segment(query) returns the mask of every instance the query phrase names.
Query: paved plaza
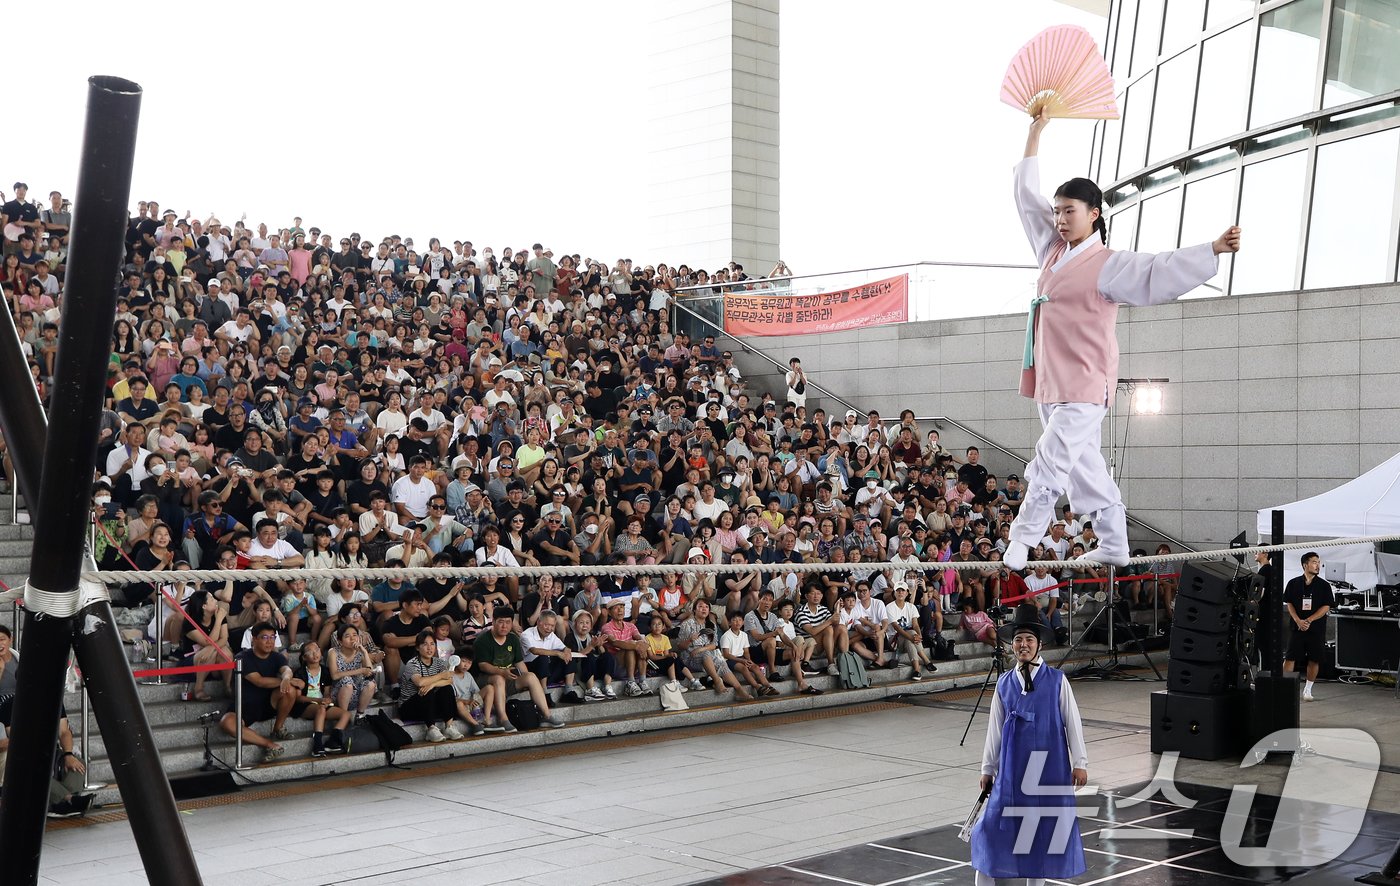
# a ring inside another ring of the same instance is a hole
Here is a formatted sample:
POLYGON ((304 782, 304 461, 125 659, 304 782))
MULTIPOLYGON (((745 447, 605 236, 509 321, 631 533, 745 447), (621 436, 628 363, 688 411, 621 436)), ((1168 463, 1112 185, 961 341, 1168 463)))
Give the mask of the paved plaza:
MULTIPOLYGON (((185 805, 188 832, 208 884, 395 884, 443 876, 458 884, 684 884, 714 879, 961 822, 974 799, 986 716, 980 713, 965 747, 958 746, 976 692, 958 691, 909 703, 887 702, 642 736, 630 736, 398 771, 294 785, 260 800, 249 794, 185 805)), ((1148 696, 1158 683, 1078 681, 1074 685, 1085 721, 1092 782, 1107 790, 1146 781, 1154 774, 1156 758, 1149 753, 1148 696)), ((126 821, 100 814, 79 824, 49 828, 42 881, 51 884, 133 884, 146 882, 126 821)), ((1355 726, 1382 742, 1382 769, 1370 802, 1375 811, 1400 813, 1400 700, 1386 688, 1322 684, 1317 702, 1303 706, 1303 726, 1355 726)), ((1243 776, 1233 764, 1182 761, 1177 774, 1185 782, 1229 787, 1243 776)), ((1261 766, 1248 773, 1268 791, 1282 783, 1286 766, 1261 766)))

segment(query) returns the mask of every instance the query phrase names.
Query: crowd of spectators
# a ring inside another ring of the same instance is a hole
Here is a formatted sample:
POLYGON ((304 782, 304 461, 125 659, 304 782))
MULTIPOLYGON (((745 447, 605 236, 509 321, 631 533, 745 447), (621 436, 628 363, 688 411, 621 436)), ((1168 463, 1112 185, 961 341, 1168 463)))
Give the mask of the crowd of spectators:
MULTIPOLYGON (((753 389, 713 333, 691 336, 670 326, 670 300, 682 286, 762 286, 735 263, 715 271, 558 255, 537 242, 527 250, 325 233, 296 219, 278 230, 183 217, 143 201, 129 224, 93 489, 100 566, 171 571, 169 586, 199 629, 177 614, 150 629, 201 663, 241 650, 255 662, 246 722, 274 719, 272 736, 248 735, 275 755, 288 717, 316 719, 319 752, 380 695, 400 698, 404 715, 430 723, 433 740, 511 728, 503 707, 508 693, 528 690, 550 726, 552 704, 652 693, 652 678, 747 696, 820 691, 807 680, 850 650, 875 668, 911 664, 915 680, 932 670, 947 616, 961 608, 969 638, 995 643, 984 612, 1004 595, 1031 593, 1050 624, 1061 628, 1058 580, 1095 573, 1092 568, 1015 575, 999 562, 1022 494, 1019 477, 990 475, 975 447, 954 456, 906 410, 895 419, 807 407, 807 376, 794 358, 780 395, 753 389), (181 569, 466 565, 502 567, 482 580, 218 582, 202 586, 180 579, 181 569), (771 572, 524 579, 508 571, 519 565, 771 563, 771 572), (782 564, 885 562, 897 568, 794 574, 782 564), (945 568, 947 562, 980 562, 973 572, 945 568), (301 652, 298 672, 282 652, 301 652)), ((57 191, 41 211, 19 183, 0 211, 5 236, 0 281, 42 397, 49 396, 70 214, 57 191)), ((1093 529, 1066 509, 1031 559, 1069 559, 1096 546, 1093 529)), ((132 584, 117 604, 147 607, 158 587, 132 584)))

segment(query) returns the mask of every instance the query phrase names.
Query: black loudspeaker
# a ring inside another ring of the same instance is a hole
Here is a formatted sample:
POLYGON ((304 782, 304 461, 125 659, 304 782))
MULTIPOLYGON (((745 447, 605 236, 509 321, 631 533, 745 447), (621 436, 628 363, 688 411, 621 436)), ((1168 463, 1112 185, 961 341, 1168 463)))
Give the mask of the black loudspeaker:
MULTIPOLYGON (((1250 717, 1248 734, 1252 745, 1280 730, 1298 728, 1300 719, 1301 689, 1297 672, 1276 675, 1264 670, 1256 676, 1250 706, 1250 717)), ((1297 750, 1296 743, 1276 741, 1270 750, 1283 753, 1290 753, 1297 750)))
POLYGON ((1238 756, 1243 752, 1248 734, 1243 722, 1249 707, 1246 693, 1237 691, 1216 695, 1201 695, 1171 691, 1156 691, 1151 696, 1151 753, 1158 754, 1173 751, 1191 759, 1214 760, 1238 756))
POLYGON ((1168 687, 1171 691, 1213 695, 1223 693, 1236 687, 1237 669, 1234 660, 1223 660, 1211 663, 1170 660, 1168 670, 1168 687))
POLYGON ((202 772, 168 778, 175 800, 187 800, 238 792, 240 789, 234 781, 230 772, 224 771, 202 772))
POLYGON ((1240 571, 1236 564, 1217 561, 1190 561, 1182 567, 1177 595, 1208 603, 1228 604, 1233 602, 1237 582, 1241 576, 1247 580, 1251 577, 1249 573, 1240 571))
POLYGON ((1175 605, 1173 624, 1173 633, 1180 629, 1213 634, 1223 634, 1229 629, 1232 607, 1231 602, 1214 603, 1206 602, 1178 595, 1175 605))
POLYGON ((1170 658, 1173 663, 1179 660, 1184 662, 1213 663, 1223 662, 1229 650, 1229 634, 1221 633, 1207 633, 1177 626, 1172 632, 1170 638, 1170 658))
POLYGON ((1336 666, 1343 670, 1375 671, 1393 673, 1400 664, 1400 620, 1370 616, 1337 615, 1334 619, 1336 626, 1336 666))

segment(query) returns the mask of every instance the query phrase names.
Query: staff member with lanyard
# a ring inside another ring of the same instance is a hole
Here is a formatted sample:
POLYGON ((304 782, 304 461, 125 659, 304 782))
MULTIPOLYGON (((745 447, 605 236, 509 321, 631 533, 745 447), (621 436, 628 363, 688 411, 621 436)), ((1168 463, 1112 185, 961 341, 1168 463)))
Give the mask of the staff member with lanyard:
POLYGON ((1284 601, 1293 625, 1284 664, 1284 673, 1292 673, 1299 658, 1303 656, 1307 660, 1306 677, 1302 698, 1306 703, 1315 700, 1312 692, 1319 670, 1320 662, 1325 650, 1327 627, 1326 619, 1334 600, 1330 584, 1319 576, 1321 564, 1319 555, 1315 552, 1307 552, 1301 558, 1303 574, 1290 580, 1284 590, 1284 601))

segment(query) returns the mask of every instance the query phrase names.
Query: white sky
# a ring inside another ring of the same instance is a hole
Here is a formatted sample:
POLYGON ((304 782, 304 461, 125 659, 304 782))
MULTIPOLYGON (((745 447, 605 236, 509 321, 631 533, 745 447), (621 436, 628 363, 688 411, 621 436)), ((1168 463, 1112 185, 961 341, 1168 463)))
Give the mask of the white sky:
MULTIPOLYGON (((508 4, 403 2, 364 13, 356 6, 254 2, 234 7, 196 5, 179 13, 134 14, 121 4, 53 2, 45 6, 46 21, 75 23, 58 45, 63 59, 32 98, 45 121, 0 141, 0 191, 24 179, 37 199, 56 188, 72 196, 88 74, 113 74, 137 81, 145 90, 132 197, 231 223, 246 211, 250 225, 286 226, 294 215, 337 236, 355 230, 370 238, 398 232, 425 246, 430 236, 517 249, 539 239, 554 249, 606 259, 682 262, 687 257, 638 255, 646 226, 645 63, 646 5, 639 0, 596 3, 520 0, 508 4)), ((918 260, 1030 261, 1010 200, 1010 167, 1020 156, 1028 118, 998 101, 1005 65, 1022 43, 1047 25, 1077 22, 1101 39, 1105 20, 1052 0, 1000 0, 996 3, 790 0, 782 7, 781 230, 783 257, 799 273, 918 260)), ((1089 121, 1056 121, 1046 133, 1044 187, 1088 171, 1089 121)), ((51 50, 35 45, 35 64, 51 50)))

